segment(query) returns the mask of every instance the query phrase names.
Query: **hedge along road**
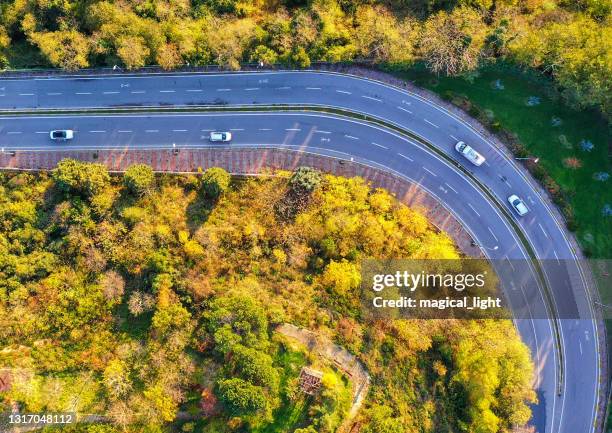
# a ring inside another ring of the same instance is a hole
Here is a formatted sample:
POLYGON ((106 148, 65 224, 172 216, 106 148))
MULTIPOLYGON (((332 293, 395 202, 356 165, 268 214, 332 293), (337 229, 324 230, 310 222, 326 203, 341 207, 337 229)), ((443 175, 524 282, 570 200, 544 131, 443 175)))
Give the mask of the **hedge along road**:
MULTIPOLYGON (((260 72, 221 74, 170 74, 78 76, 0 80, 0 110, 164 106, 281 104, 317 105, 347 109, 377 117, 421 137, 452 158, 457 158, 452 147, 458 139, 468 142, 487 158, 487 164, 475 169, 461 162, 503 204, 508 195, 516 193, 525 200, 530 209, 528 216, 514 221, 539 259, 572 260, 576 258, 569 235, 555 213, 519 167, 501 151, 466 124, 445 110, 418 96, 382 83, 346 75, 315 72, 260 72)), ((584 278, 558 282, 553 272, 544 267, 545 277, 552 290, 554 310, 564 311, 567 298, 575 300, 579 320, 566 318, 558 321, 556 327, 547 320, 534 320, 545 323, 535 327, 534 342, 529 342, 528 333, 517 323, 523 337, 534 353, 540 372, 538 387, 540 402, 535 411, 539 431, 573 433, 595 431, 595 416, 599 400, 599 372, 601 356, 598 345, 599 336, 584 278), (555 352, 555 341, 561 341, 561 356, 555 352), (553 335, 554 328, 559 330, 559 336, 553 335), (562 362, 562 375, 557 362, 562 362)), ((3 142, 22 145, 32 143, 22 122, 11 120, 0 125, 3 142)), ((471 203, 472 196, 453 186, 461 200, 472 205, 468 207, 477 221, 468 228, 486 227, 491 240, 502 238, 478 206, 471 203)), ((349 130, 344 134, 350 155, 367 149, 349 130)), ((243 134, 253 144, 266 138, 234 124, 236 140, 243 134)), ((387 155, 385 147, 373 146, 365 159, 374 162, 387 155)), ((403 151, 393 154, 394 160, 407 160, 418 147, 404 144, 403 151)), ((93 119, 92 127, 76 128, 79 132, 107 130, 100 126, 108 116, 93 119)), ((184 128, 174 127, 168 140, 180 145, 184 128)), ((505 253, 507 257, 522 249, 518 237, 505 253)), ((64 127, 59 124, 45 124, 43 129, 32 132, 64 127)), ((153 144, 153 132, 146 132, 145 142, 153 144)), ((154 119, 146 129, 158 130, 154 119)), ((109 136, 100 132, 86 132, 105 135, 97 138, 108 140, 109 136)), ((222 129, 220 125, 209 125, 210 129, 222 129)), ((435 178, 437 171, 430 169, 433 174, 425 173, 435 178)), ((273 130, 279 129, 270 124, 267 128, 273 130)), ((229 118, 226 114, 215 119, 229 118)))

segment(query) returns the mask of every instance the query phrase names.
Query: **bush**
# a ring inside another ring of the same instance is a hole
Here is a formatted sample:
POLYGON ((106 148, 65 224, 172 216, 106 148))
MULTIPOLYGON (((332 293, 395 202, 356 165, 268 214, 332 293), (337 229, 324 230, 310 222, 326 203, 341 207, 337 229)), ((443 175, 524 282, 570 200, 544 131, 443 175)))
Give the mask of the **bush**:
POLYGON ((443 100, 448 101, 452 101, 455 95, 454 92, 453 92, 449 90, 445 90, 441 96, 443 100))
POLYGON ((248 415, 258 412, 266 407, 266 398, 261 387, 255 386, 239 378, 233 378, 219 381, 217 388, 218 395, 220 399, 232 414, 237 415, 248 415))
POLYGON ((471 116, 475 118, 479 117, 481 113, 480 109, 476 106, 472 104, 469 109, 468 112, 471 116))
MULTIPOLYGON (((567 229, 571 232, 575 232, 578 228, 578 225, 575 219, 571 218, 568 218, 566 222, 567 229)), ((585 255, 586 253, 586 248, 585 250, 585 255)))
POLYGON ((228 189, 231 179, 231 177, 229 173, 223 169, 218 167, 212 167, 205 171, 202 176, 202 187, 205 194, 211 198, 216 198, 228 189))
POLYGON ((543 181, 546 177, 547 174, 545 169, 540 165, 536 165, 532 167, 531 172, 534 177, 535 178, 539 181, 543 181))
POLYGON ((90 197, 100 192, 110 184, 110 177, 107 169, 103 164, 83 162, 72 159, 64 159, 58 163, 56 168, 53 172, 53 178, 59 189, 67 193, 75 193, 90 197))
POLYGON ((321 180, 321 175, 319 171, 313 168, 309 167, 298 167, 293 173, 291 177, 289 182, 292 190, 296 192, 306 192, 311 193, 320 184, 321 180))
POLYGON ((131 192, 137 195, 143 195, 150 191, 155 179, 153 171, 151 167, 145 164, 137 164, 129 167, 125 172, 123 180, 125 187, 131 192))

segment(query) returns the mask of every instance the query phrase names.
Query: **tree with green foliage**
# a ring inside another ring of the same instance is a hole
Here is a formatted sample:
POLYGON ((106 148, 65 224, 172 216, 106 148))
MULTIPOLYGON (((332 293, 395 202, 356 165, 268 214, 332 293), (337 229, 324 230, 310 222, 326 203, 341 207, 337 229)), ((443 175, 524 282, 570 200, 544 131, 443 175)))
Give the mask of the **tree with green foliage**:
POLYGON ((306 68, 310 67, 311 63, 311 59, 306 51, 303 47, 296 47, 292 52, 290 56, 291 63, 299 68, 306 68))
POLYGON ((231 414, 241 416, 248 416, 264 410, 266 407, 266 398, 261 387, 253 385, 247 381, 237 378, 220 380, 217 384, 217 391, 220 399, 231 414))
POLYGON ((361 281, 361 275, 358 267, 345 259, 338 261, 332 260, 326 267, 321 277, 320 281, 323 286, 330 289, 336 294, 340 296, 347 296, 358 287, 361 281))
POLYGON ((74 159, 64 159, 58 163, 53 172, 53 178, 57 185, 63 192, 81 194, 88 197, 91 197, 100 192, 110 184, 110 177, 107 169, 103 164, 82 162, 74 159))
POLYGON ((237 371, 243 378, 256 385, 267 387, 276 395, 278 394, 279 380, 279 376, 278 372, 273 366, 273 360, 271 356, 261 351, 240 345, 236 345, 232 351, 232 363, 237 371))
POLYGON ((222 353, 232 350, 235 343, 239 343, 247 347, 260 347, 268 341, 267 331, 268 321, 262 306, 250 296, 243 296, 220 297, 213 300, 210 304, 209 308, 204 314, 209 332, 212 334, 222 353), (227 345, 228 341, 233 341, 233 344, 227 345), (219 344, 225 341, 226 344, 219 344))
POLYGON ((127 69, 136 69, 144 66, 147 64, 150 54, 150 50, 146 45, 145 40, 139 36, 127 36, 118 41, 117 55, 121 60, 127 69))
POLYGON ((278 56, 275 51, 269 48, 264 45, 259 45, 251 55, 250 58, 251 61, 266 66, 274 65, 278 60, 278 56))
POLYGON ((129 167, 128 167, 123 176, 124 184, 128 190, 134 194, 142 196, 149 192, 154 184, 155 178, 154 172, 150 166, 145 164, 135 164, 129 167))
POLYGON ((352 398, 350 387, 346 387, 343 383, 339 374, 328 372, 323 375, 321 389, 317 403, 312 410, 317 415, 313 423, 318 433, 333 433, 340 425, 350 409, 352 398))
POLYGON ((316 187, 321 184, 322 177, 320 171, 310 167, 303 166, 299 167, 293 172, 289 182, 293 190, 299 192, 304 192, 309 193, 315 190, 316 187))
POLYGON ((362 433, 405 433, 405 425, 402 420, 393 416, 393 411, 390 407, 382 405, 376 405, 368 411, 367 416, 370 420, 368 424, 362 431, 362 433))
POLYGON ((70 71, 74 71, 89 66, 88 56, 90 51, 90 41, 81 33, 75 30, 61 30, 63 31, 43 32, 35 32, 30 34, 30 38, 39 48, 44 56, 48 58, 52 65, 70 71))
POLYGON ((296 429, 293 433, 318 433, 316 429, 312 426, 308 426, 308 427, 296 429))
POLYGON ((204 171, 201 181, 202 181, 202 188, 206 195, 211 198, 216 199, 229 188, 231 177, 228 172, 221 168, 217 167, 213 167, 204 171))
POLYGON ((6 68, 9 64, 8 59, 6 55, 6 51, 9 46, 10 42, 10 38, 7 31, 6 31, 5 27, 0 24, 0 69, 6 68))

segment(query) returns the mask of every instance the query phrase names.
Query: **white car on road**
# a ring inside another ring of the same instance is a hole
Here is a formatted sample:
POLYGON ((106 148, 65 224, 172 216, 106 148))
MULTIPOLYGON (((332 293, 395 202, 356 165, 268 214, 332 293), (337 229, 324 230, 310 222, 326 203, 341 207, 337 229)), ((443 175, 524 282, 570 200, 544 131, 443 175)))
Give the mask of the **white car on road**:
POLYGON ((486 159, 472 148, 462 141, 458 141, 455 146, 455 150, 457 151, 473 164, 476 166, 480 166, 484 163, 486 159))
POLYGON ((529 210, 525 204, 518 196, 513 194, 514 195, 512 195, 508 197, 508 201, 512 207, 519 216, 523 216, 527 214, 529 210))
POLYGON ((210 135, 210 141, 213 142, 230 142, 232 138, 232 134, 229 132, 212 132, 210 135))
POLYGON ((59 141, 64 141, 68 140, 73 139, 74 135, 74 131, 72 130, 53 130, 51 131, 50 132, 50 137, 52 140, 59 141))

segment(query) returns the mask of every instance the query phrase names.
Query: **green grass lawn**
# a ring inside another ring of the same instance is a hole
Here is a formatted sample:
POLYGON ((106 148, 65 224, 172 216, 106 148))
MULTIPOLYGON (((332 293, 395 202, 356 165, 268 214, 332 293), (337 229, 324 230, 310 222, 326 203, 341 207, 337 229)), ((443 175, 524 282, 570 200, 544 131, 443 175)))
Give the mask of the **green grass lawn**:
POLYGON ((488 117, 497 122, 504 128, 515 133, 532 155, 540 158, 540 163, 561 187, 574 210, 578 238, 585 251, 598 258, 612 258, 612 216, 604 216, 605 205, 612 207, 612 167, 609 147, 610 131, 608 124, 597 112, 586 110, 575 110, 565 104, 552 88, 550 82, 542 78, 524 73, 510 66, 498 65, 485 68, 470 80, 462 78, 434 77, 419 66, 410 71, 395 74, 442 95, 450 91, 464 96, 487 113, 488 117), (567 158, 576 158, 579 168, 567 168, 567 158), (596 176, 605 176, 600 173, 606 173, 610 177, 604 181, 596 180, 596 176))

